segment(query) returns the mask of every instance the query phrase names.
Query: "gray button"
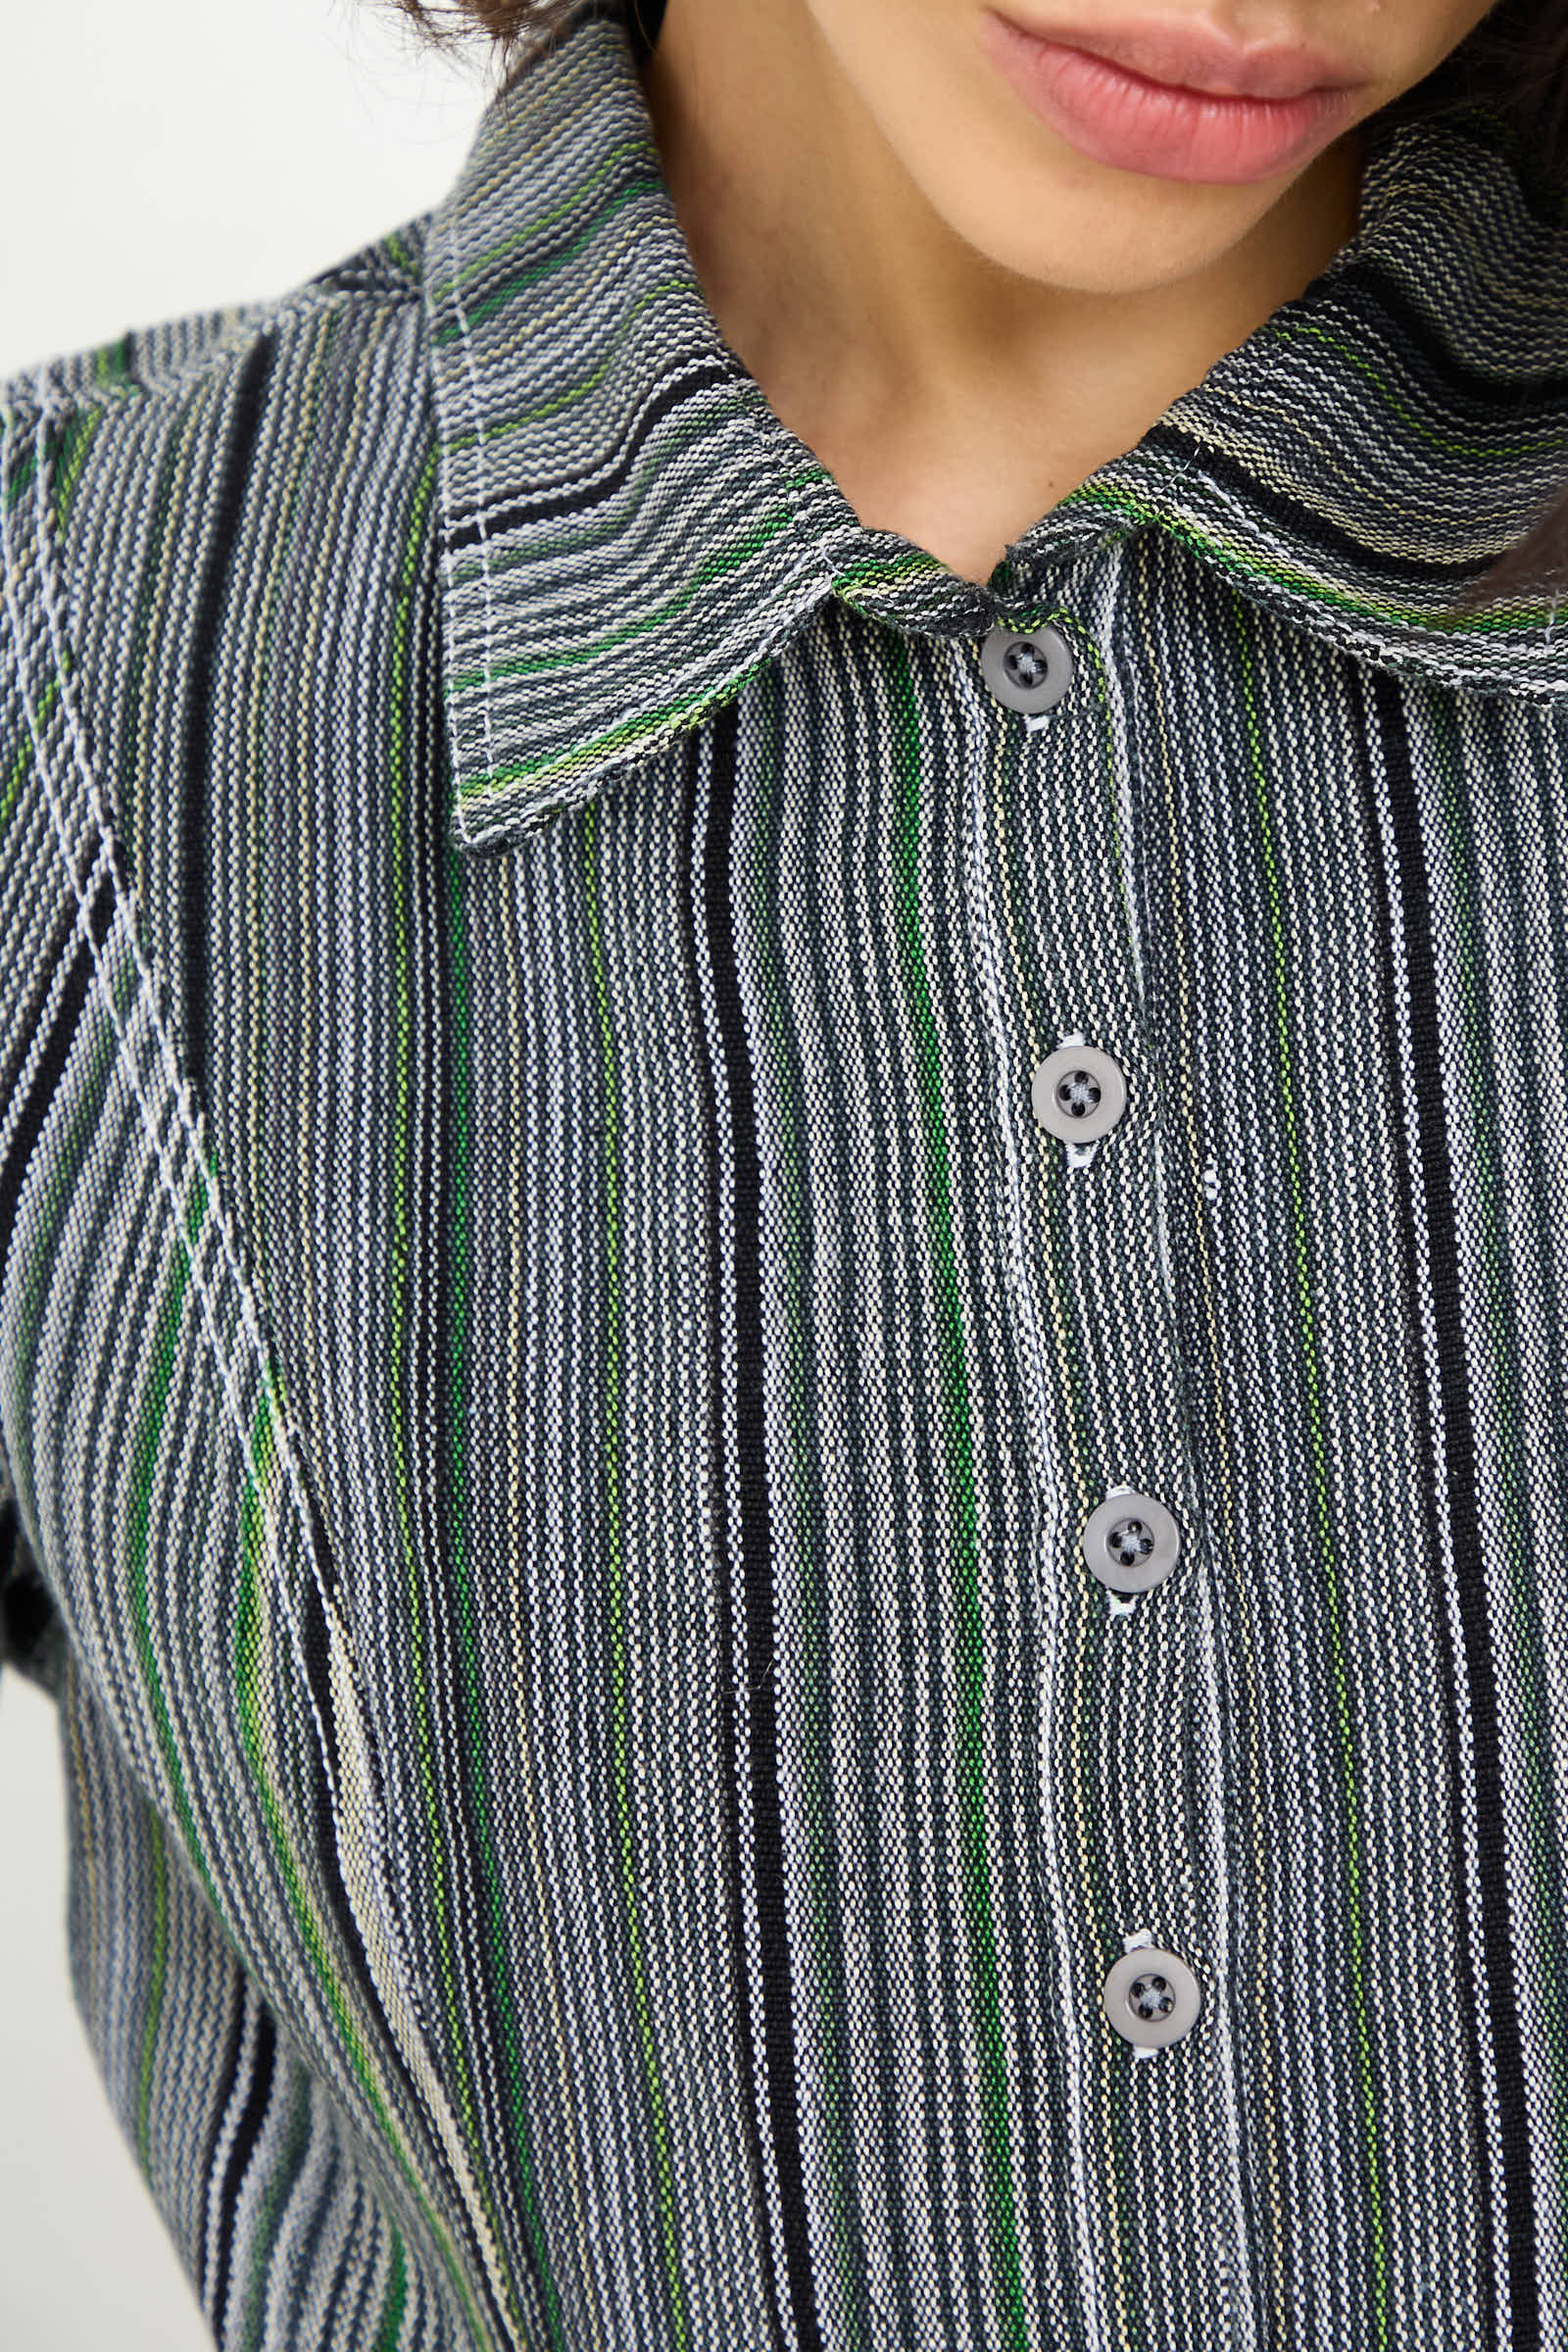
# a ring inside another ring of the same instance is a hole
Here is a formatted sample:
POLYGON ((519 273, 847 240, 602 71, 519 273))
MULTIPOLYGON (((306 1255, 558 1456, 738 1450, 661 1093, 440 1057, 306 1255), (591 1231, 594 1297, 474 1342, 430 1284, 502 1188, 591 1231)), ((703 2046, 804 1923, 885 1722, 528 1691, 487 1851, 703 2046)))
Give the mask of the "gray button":
POLYGON ((1118 1592, 1140 1592, 1161 1582, 1176 1567, 1180 1554, 1180 1529, 1171 1512, 1155 1498, 1132 1490, 1123 1490, 1106 1496, 1090 1515, 1082 1530, 1082 1546, 1089 1569, 1104 1585, 1118 1592))
POLYGON ((1107 1973, 1102 1992, 1106 2019, 1129 2042, 1144 2048, 1162 2046, 1183 2037, 1197 2021, 1201 2007, 1201 1989, 1194 1973, 1179 1956, 1153 1945, 1140 1945, 1124 1952, 1107 1973))
POLYGON ((1072 1142, 1088 1142, 1102 1136, 1120 1119, 1126 1103, 1126 1083, 1120 1066, 1107 1052, 1078 1043, 1059 1048, 1036 1066, 1030 1095, 1035 1118, 1049 1133, 1072 1142))
POLYGON ((981 647, 982 674, 995 697, 1007 707, 1028 713, 1046 711, 1061 700, 1071 682, 1074 664, 1068 641, 1061 632, 1048 624, 1024 633, 998 623, 989 628, 981 647))

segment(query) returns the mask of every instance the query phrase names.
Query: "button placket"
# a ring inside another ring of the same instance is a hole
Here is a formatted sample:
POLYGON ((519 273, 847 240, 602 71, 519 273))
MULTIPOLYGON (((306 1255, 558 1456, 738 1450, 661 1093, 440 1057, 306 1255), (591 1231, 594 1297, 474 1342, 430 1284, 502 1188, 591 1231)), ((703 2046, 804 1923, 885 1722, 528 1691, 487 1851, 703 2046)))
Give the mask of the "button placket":
MULTIPOLYGON (((1179 1755, 1186 1729, 1191 1639, 1180 1569, 1190 1564, 1190 1469, 1176 1335, 1161 1239, 1152 1073, 1145 1055, 1132 930, 1125 907, 1097 697, 1072 686, 1089 660, 1070 616, 996 627, 982 645, 980 667, 994 726, 1012 727, 1045 880, 1029 902, 1038 921, 1037 989, 1014 1008, 1046 1037, 1029 1069, 1029 1101, 1004 1106, 1034 1145, 1034 1215, 1024 1221, 1024 1274, 1058 1304, 1037 1321, 1057 1343, 1046 1349, 1050 1422, 1060 1466, 1076 1465, 1097 1490, 1086 1512, 1064 1512, 1045 1573, 1067 1642, 1043 1712, 1046 1775, 1077 1773, 1078 1811, 1046 1796, 1047 1823, 1065 1843, 1066 1935, 1081 1963, 1080 1999, 1099 2010, 1106 2065, 1115 2052, 1108 2027, 1143 2059, 1185 2037, 1203 2012, 1202 1981, 1192 1959, 1214 1941, 1203 1930, 1184 1771, 1165 1779, 1157 1819, 1114 1783, 1108 1742, 1068 1722, 1066 1690, 1102 1691, 1101 1722, 1136 1726, 1142 1753, 1125 1758, 1126 1784, 1143 1788, 1148 1750, 1179 1755), (1040 673, 1005 659, 1008 645, 1041 646, 1040 673), (1099 1873, 1113 1890, 1108 1906, 1097 1906, 1088 1892, 1099 1873), (1105 1935, 1124 1954, 1106 1967, 1105 1935), (1147 1984, 1132 1954, 1146 1948, 1147 1984), (1030 705, 1049 682, 1050 706, 1030 705), (1042 1202, 1057 1230, 1042 1230, 1042 1202)), ((1009 1037, 998 1063, 1017 1051, 1009 1037)))

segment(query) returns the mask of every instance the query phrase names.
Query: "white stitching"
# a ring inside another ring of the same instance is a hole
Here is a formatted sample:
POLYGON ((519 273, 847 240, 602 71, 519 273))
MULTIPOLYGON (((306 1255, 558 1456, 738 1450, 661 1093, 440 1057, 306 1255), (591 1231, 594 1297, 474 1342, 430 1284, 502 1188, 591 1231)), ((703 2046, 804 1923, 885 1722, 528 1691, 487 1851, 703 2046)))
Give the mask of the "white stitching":
MULTIPOLYGON (((52 412, 45 405, 39 412, 34 442, 34 504, 37 511, 39 591, 60 684, 60 700, 100 847, 92 870, 107 862, 115 891, 116 910, 140 984, 138 990, 187 1144, 206 1184, 208 1206, 265 1391, 276 1396, 270 1359, 259 1329, 250 1287, 241 1272, 217 1177, 202 1152, 187 1090, 160 1007, 154 978, 143 955, 132 908, 115 873, 114 833, 93 773, 74 701, 73 678, 63 660, 63 627, 51 577, 52 539, 45 503, 46 471, 44 442, 52 412)), ((26 639, 14 589, 19 574, 4 497, 0 494, 0 571, 19 650, 17 674, 35 760, 57 845, 77 902, 76 929, 89 946, 99 1000, 121 1038, 117 1057, 139 1108, 178 1236, 183 1234, 184 1212, 158 1122, 141 1087, 128 1034, 135 999, 121 1015, 91 925, 89 905, 77 877, 60 803, 53 791, 40 722, 23 651, 26 639)), ((185 1250, 219 1384, 242 1457, 261 1494, 233 1374, 224 1349, 198 1245, 185 1250)), ((295 1642, 301 1684, 316 1729, 337 1835, 343 1831, 324 1731, 304 1658, 303 1637, 285 1580, 275 1569, 283 1525, 278 1513, 269 1553, 273 1585, 295 1642)), ((315 1575, 310 1513, 300 1484, 288 1424, 275 1413, 278 1458, 294 1502, 303 1553, 315 1575)), ((364 1809, 373 1826, 376 1896, 389 1943, 407 1970, 383 1897, 384 1854, 375 1791, 368 1785, 364 1809)), ((339 1612, 322 1592, 334 1624, 339 1612)))

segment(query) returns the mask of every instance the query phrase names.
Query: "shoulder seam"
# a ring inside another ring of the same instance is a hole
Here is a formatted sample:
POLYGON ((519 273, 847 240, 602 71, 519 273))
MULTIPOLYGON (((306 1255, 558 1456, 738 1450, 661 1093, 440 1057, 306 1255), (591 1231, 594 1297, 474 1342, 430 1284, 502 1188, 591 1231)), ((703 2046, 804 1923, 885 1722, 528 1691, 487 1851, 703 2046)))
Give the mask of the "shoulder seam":
MULTIPOLYGON (((419 300, 422 289, 417 280, 401 284, 338 284, 286 294, 223 312, 184 314, 185 318, 208 316, 218 320, 209 348, 192 353, 188 371, 156 375, 151 384, 132 379, 95 385, 68 385, 58 379, 51 383, 51 370, 112 345, 112 341, 49 355, 0 381, 0 417, 32 422, 89 413, 114 414, 125 407, 184 394, 211 369, 238 362, 260 337, 333 308, 369 304, 392 311, 406 311, 419 300)), ((180 315, 124 331, 149 334, 182 322, 180 315)))

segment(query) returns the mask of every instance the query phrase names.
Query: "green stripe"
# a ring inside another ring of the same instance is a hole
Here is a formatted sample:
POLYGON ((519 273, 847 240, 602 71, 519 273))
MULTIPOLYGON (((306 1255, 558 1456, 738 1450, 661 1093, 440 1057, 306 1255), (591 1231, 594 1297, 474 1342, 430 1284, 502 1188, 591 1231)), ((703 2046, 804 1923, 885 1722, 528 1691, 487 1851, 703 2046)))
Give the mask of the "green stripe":
POLYGON ((457 797, 461 806, 483 805, 500 797, 500 790, 532 775, 539 780, 560 770, 572 771, 586 759, 593 759, 649 737, 656 741, 684 724, 695 725, 741 694, 756 676, 765 669, 771 658, 763 655, 734 677, 713 686, 705 686, 640 719, 630 720, 599 737, 586 747, 568 746, 562 751, 500 768, 459 787, 457 797))
MULTIPOLYGON (((127 1588, 136 1652, 183 1845, 226 1936, 234 1935, 198 1836, 153 1640, 149 1581, 152 1497, 161 1462, 167 1459, 165 1432, 172 1376, 186 1320, 193 1255, 205 1233, 212 1184, 211 1170, 197 1166, 181 1222, 173 1231, 170 1269, 150 1335, 148 1372, 130 1444, 131 1479, 125 1540, 127 1588)), ((235 1665, 248 1758, 258 1779, 260 1799, 312 1961, 322 1983, 341 2042, 432 2233, 480 2341, 489 2341, 445 2230, 401 2143, 367 2064, 364 2047, 326 1960, 318 1929, 308 1909, 273 1793, 268 1784, 254 1690, 238 1648, 243 1632, 254 1636, 258 1480, 265 1480, 273 1449, 272 1399, 265 1396, 257 1413, 241 1506, 242 1557, 235 1665)), ((120 1018, 102 1023, 93 1051, 90 1081, 80 1090, 68 1144, 53 1174, 52 1200, 62 1200, 102 1113, 106 1088, 119 1065, 120 1018)), ((25 1322, 35 1335, 39 1302, 53 1266, 53 1254, 41 1250, 30 1271, 25 1322)), ((115 1013, 122 1017, 141 981, 134 958, 124 958, 112 981, 115 1013)), ((47 691, 51 709, 60 689, 57 678, 47 691)), ((138 2128, 138 2146, 147 2147, 145 2123, 138 2128)))
POLYGON ((1396 418, 1408 437, 1424 441, 1446 457, 1492 460, 1539 454, 1556 462, 1561 456, 1560 432, 1509 439, 1497 435, 1472 439, 1436 432, 1424 423, 1419 413, 1402 400, 1356 345, 1308 318, 1290 323, 1281 318, 1266 320, 1259 331, 1272 342, 1315 341, 1334 352, 1347 369, 1353 369, 1374 389, 1386 414, 1396 418))
POLYGON ((1419 627, 1471 636, 1521 630, 1552 610, 1552 600, 1544 588, 1536 595, 1516 596, 1513 602, 1472 615, 1420 609, 1329 587, 1287 562, 1254 559, 1224 537, 1205 532, 1190 519, 1169 510, 1160 502, 1114 483, 1089 478, 1059 501, 1055 513, 1076 505, 1099 508, 1121 514, 1137 524, 1155 522, 1170 536, 1230 573, 1269 580, 1298 591, 1318 605, 1384 620, 1416 623, 1419 627))
POLYGON ((392 2250, 389 2279, 375 2339, 374 2352, 396 2352, 407 2302, 407 2260, 403 2238, 394 2227, 391 2230, 392 2250))
MULTIPOLYGON (((545 2301, 551 2342, 564 2348, 564 2325, 558 2290, 551 2271, 536 2187, 525 2095, 523 2059, 507 1950, 503 1881, 491 1828, 484 1737, 483 1678, 476 1637, 473 1589, 464 1535, 466 1523, 464 1431, 467 1291, 469 1286, 467 1209, 469 1152, 469 1012, 463 913, 464 859, 455 845, 445 844, 450 916, 450 1015, 448 1027, 454 1128, 450 1165, 450 1339, 447 1426, 451 1509, 442 1519, 457 1593, 457 1630, 468 1738, 469 1785, 484 1877, 489 1931, 488 1957, 505 2048, 513 2146, 518 2166, 527 2239, 545 2301)), ((522 2328, 521 2308, 509 2263, 506 2281, 514 2320, 522 2328)))
MULTIPOLYGON (((457 272, 444 280, 435 297, 437 304, 451 303, 460 287, 496 265, 518 248, 537 241, 542 234, 578 208, 586 194, 609 177, 628 155, 647 156, 650 142, 642 132, 605 148, 603 162, 593 169, 575 172, 562 201, 531 217, 514 232, 475 251, 457 272)), ((612 208, 606 206, 596 218, 601 220, 609 217, 612 208)), ((581 249, 581 239, 570 250, 572 254, 581 249)), ((561 262, 568 258, 564 250, 558 258, 561 262)))
MULTIPOLYGON (((541 404, 493 417, 471 431, 451 431, 442 436, 450 456, 480 447, 491 453, 513 436, 541 420, 554 417, 587 400, 607 378, 616 373, 616 358, 613 351, 597 368, 567 384, 541 404)), ((627 315, 628 322, 645 309, 664 303, 669 296, 690 298, 696 290, 692 280, 684 274, 653 283, 641 293, 627 315)))
POLYGON ((47 727, 61 699, 62 689, 61 675, 57 670, 45 682, 29 724, 24 731, 14 756, 0 782, 0 832, 9 825, 18 805, 22 789, 31 771, 34 746, 33 729, 41 734, 47 727))
POLYGON ((100 408, 74 410, 64 426, 52 456, 54 518, 58 537, 62 544, 66 537, 72 506, 85 466, 86 457, 108 413, 100 408))
POLYGON ((579 645, 558 648, 460 673, 450 682, 453 696, 492 686, 506 678, 585 665, 602 658, 608 652, 658 629, 692 603, 707 584, 737 569, 795 524, 791 510, 773 506, 762 514, 752 529, 691 568, 680 591, 660 604, 640 612, 604 636, 579 645))
MULTIPOLYGON (((434 323, 429 337, 433 345, 442 345, 464 336, 507 309, 515 298, 571 262, 591 244, 604 225, 624 206, 660 189, 662 183, 657 171, 630 182, 590 218, 581 232, 568 243, 519 271, 469 309, 434 323)), ((459 285, 490 266, 504 251, 534 239, 539 231, 576 207, 585 189, 601 178, 627 153, 646 151, 646 140, 624 142, 611 150, 604 168, 588 178, 576 181, 567 197, 557 207, 466 264, 456 279, 449 280, 435 298, 440 306, 454 301, 459 285)), ((694 291, 692 279, 669 281, 680 291, 694 291)))
POLYGON ((658 2179, 659 2217, 675 2352, 682 2352, 689 2340, 675 2218, 675 2189, 664 2102, 647 1994, 637 1886, 637 1858, 631 1811, 627 1753, 626 1666, 621 1589, 620 1404, 619 1382, 624 1317, 618 1264, 617 1086, 614 1046, 603 956, 596 859, 598 803, 588 808, 584 832, 584 880, 599 1024, 604 1105, 605 1237, 605 1415, 603 1436, 614 1798, 629 1957, 658 2179))
POLYGON ((887 589, 910 580, 929 577, 946 587, 950 574, 949 566, 924 551, 917 548, 907 555, 885 559, 865 559, 845 566, 834 574, 831 585, 833 592, 854 609, 860 610, 856 592, 887 589))
POLYGON ((8 410, 0 411, 8 429, 27 430, 29 438, 13 476, 5 485, 5 501, 8 509, 17 505, 35 479, 38 464, 37 417, 34 413, 8 410))
POLYGON ((1313 1271, 1292 1066, 1290 982, 1281 897, 1245 601, 1232 590, 1230 600, 1247 719, 1248 742, 1268 905, 1273 970, 1277 1069, 1289 1176, 1292 1248, 1302 1371, 1305 1384, 1313 1504, 1318 1529, 1346 1828, 1347 1913, 1353 2038, 1362 2108, 1363 2147, 1376 2339, 1385 2348, 1392 2342, 1391 2283, 1367 1984, 1357 1767, 1348 1681, 1332 1475, 1327 1460, 1313 1295, 1313 1271))
POLYGON ((126 333, 94 347, 90 355, 94 383, 99 387, 114 391, 139 390, 131 377, 129 364, 130 336, 126 333))
POLYGON ((978 2056, 992 2253, 1003 2294, 999 2317, 1009 2352, 1032 2352, 1023 2301, 1008 2127, 1005 2050, 1001 2025, 984 1805, 984 1631, 978 1599, 979 1563, 966 1355, 953 1234, 949 1152, 942 1107, 940 1049, 926 976, 919 919, 919 827, 922 787, 919 709, 906 641, 894 644, 898 762, 903 801, 895 836, 898 934, 916 1038, 926 1200, 937 1276, 936 1300, 941 1346, 948 1477, 956 1514, 953 1531, 959 1708, 956 1729, 965 1926, 977 2006, 978 2056))

